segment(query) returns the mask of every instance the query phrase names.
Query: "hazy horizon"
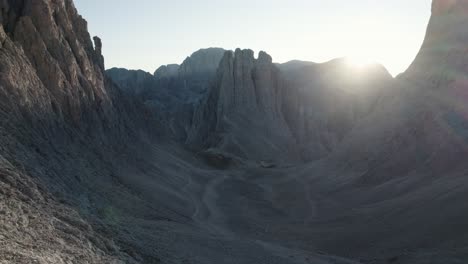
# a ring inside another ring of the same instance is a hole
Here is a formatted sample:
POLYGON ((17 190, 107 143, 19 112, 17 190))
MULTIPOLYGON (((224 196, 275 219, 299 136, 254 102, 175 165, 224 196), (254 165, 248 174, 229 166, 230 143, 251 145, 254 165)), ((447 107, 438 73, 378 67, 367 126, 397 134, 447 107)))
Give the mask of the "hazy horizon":
POLYGON ((81 15, 87 20, 91 34, 102 38, 107 68, 118 67, 133 69, 141 69, 152 73, 161 65, 175 63, 179 64, 189 55, 200 48, 221 47, 226 49, 245 48, 253 49, 257 54, 261 49, 273 56, 275 62, 282 63, 292 60, 323 62, 340 57, 350 57, 363 62, 374 61, 382 64, 394 75, 404 71, 414 58, 423 40, 430 14, 431 0, 414 0, 410 2, 401 0, 375 2, 366 0, 348 1, 304 1, 296 0, 287 2, 259 0, 253 2, 245 0, 221 4, 213 0, 206 0, 194 2, 181 0, 168 2, 149 0, 140 0, 131 5, 122 0, 76 0, 75 3, 81 15))

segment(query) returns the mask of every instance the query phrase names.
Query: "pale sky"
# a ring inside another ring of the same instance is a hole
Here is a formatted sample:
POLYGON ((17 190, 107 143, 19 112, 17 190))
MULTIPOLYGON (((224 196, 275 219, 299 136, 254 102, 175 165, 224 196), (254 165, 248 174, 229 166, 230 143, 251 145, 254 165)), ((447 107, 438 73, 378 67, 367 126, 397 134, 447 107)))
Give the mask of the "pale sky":
POLYGON ((285 62, 295 59, 322 62, 338 57, 350 57, 360 61, 376 61, 383 64, 394 75, 404 71, 414 58, 423 40, 427 24, 430 16, 431 0, 237 0, 231 1, 207 0, 75 0, 75 4, 81 14, 88 21, 90 34, 99 36, 103 41, 103 49, 107 68, 118 67, 133 69, 141 69, 152 72, 162 64, 180 63, 189 55, 200 48, 221 47, 226 49, 249 48, 256 52, 263 50, 272 55, 275 62, 285 62))

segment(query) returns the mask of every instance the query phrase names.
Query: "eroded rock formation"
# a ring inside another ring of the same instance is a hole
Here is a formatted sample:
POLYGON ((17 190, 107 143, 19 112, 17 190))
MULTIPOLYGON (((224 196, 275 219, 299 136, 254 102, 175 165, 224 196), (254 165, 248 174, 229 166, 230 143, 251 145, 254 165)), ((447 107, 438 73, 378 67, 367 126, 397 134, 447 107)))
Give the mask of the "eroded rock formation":
POLYGON ((367 69, 360 71, 353 68, 343 58, 322 64, 290 62, 284 65, 276 65, 272 63, 272 58, 264 52, 259 53, 258 59, 254 58, 252 50, 238 50, 226 53, 219 66, 217 78, 212 87, 209 95, 196 111, 193 123, 194 127, 188 139, 189 144, 205 144, 204 146, 217 146, 241 156, 260 159, 284 158, 312 160, 322 158, 331 153, 358 121, 373 110, 384 90, 390 88, 393 78, 381 65, 369 65, 367 69), (247 141, 242 142, 243 138, 255 139, 255 142, 247 141), (252 146, 251 149, 242 149, 238 146, 252 146), (268 149, 264 154, 258 153, 260 149, 268 149))
POLYGON ((260 52, 256 60, 253 51, 238 49, 234 52, 230 51, 226 52, 219 66, 216 79, 212 86, 206 99, 201 102, 194 115, 193 128, 188 138, 188 143, 195 146, 216 147, 244 158, 260 159, 273 159, 280 151, 289 156, 291 161, 295 157, 292 137, 284 119, 281 109, 282 100, 280 94, 283 88, 277 67, 273 64, 270 56, 264 52, 260 52))

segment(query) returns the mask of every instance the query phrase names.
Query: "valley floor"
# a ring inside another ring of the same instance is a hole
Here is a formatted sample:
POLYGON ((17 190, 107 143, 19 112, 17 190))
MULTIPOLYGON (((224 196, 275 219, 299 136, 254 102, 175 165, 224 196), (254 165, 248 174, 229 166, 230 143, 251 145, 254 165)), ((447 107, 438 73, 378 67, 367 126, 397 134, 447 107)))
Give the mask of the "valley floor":
POLYGON ((466 185, 462 178, 445 179, 429 185, 413 187, 425 178, 421 175, 412 178, 390 181, 378 186, 370 186, 354 183, 351 179, 356 176, 349 173, 338 177, 348 177, 350 181, 336 179, 326 160, 307 165, 267 169, 254 162, 241 167, 222 170, 211 168, 184 150, 173 146, 153 148, 151 155, 145 156, 148 166, 119 169, 122 184, 140 194, 142 199, 154 204, 162 215, 156 220, 134 212, 121 212, 116 230, 125 237, 130 234, 145 251, 144 255, 156 255, 164 263, 379 263, 462 263, 467 251, 463 247, 464 235, 456 232, 467 229, 458 210, 467 206, 455 203, 451 209, 443 205, 460 200, 466 185), (439 218, 434 216, 434 210, 446 211, 439 218), (452 226, 444 226, 449 218, 452 226))

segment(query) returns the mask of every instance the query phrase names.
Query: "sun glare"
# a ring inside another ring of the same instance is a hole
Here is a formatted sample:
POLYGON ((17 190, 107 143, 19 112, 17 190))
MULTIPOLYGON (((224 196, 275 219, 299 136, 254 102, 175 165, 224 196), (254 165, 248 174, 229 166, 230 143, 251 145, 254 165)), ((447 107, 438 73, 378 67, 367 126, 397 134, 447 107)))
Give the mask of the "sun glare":
POLYGON ((358 69, 362 69, 375 63, 375 60, 372 59, 368 57, 360 55, 358 56, 354 55, 356 56, 350 56, 346 57, 346 61, 348 65, 354 68, 358 69))

